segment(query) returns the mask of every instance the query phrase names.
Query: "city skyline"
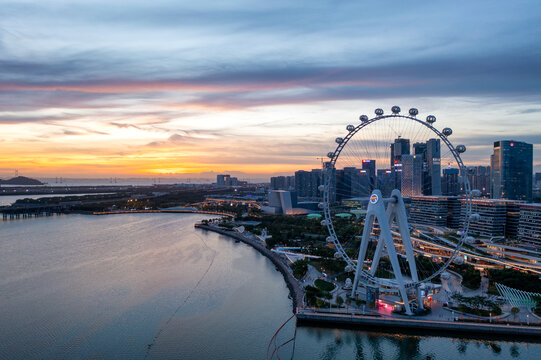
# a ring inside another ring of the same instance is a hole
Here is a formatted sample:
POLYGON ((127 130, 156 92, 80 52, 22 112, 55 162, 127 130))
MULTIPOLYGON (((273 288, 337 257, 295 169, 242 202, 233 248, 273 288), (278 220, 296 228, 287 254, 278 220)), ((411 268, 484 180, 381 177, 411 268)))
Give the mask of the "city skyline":
POLYGON ((345 135, 345 125, 358 122, 359 114, 371 115, 377 106, 389 113, 391 106, 417 107, 422 115, 434 114, 438 117, 437 128, 452 127, 452 141, 469 147, 463 157, 466 165, 489 165, 494 141, 515 140, 533 144, 534 173, 541 171, 541 129, 539 125, 541 87, 539 29, 535 15, 541 6, 534 1, 500 4, 489 2, 464 3, 460 8, 448 3, 394 2, 388 6, 377 4, 322 3, 309 8, 284 2, 263 5, 246 1, 192 4, 131 2, 129 7, 96 2, 74 6, 60 1, 19 3, 7 1, 2 4, 3 14, 0 31, 0 178, 11 177, 17 168, 22 175, 37 177, 154 177, 163 174, 197 177, 213 177, 219 173, 238 171, 253 177, 292 174, 295 170, 318 168, 321 157, 334 148, 333 138, 345 135), (396 26, 396 19, 411 19, 396 26))

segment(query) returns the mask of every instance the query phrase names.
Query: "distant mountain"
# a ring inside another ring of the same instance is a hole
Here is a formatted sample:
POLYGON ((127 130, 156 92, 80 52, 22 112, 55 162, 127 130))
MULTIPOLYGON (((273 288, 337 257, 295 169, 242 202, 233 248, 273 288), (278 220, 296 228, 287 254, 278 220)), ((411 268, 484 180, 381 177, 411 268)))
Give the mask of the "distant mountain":
POLYGON ((8 180, 0 180, 0 185, 20 185, 24 186, 31 185, 44 185, 43 183, 38 180, 22 176, 17 176, 19 177, 15 177, 8 180))

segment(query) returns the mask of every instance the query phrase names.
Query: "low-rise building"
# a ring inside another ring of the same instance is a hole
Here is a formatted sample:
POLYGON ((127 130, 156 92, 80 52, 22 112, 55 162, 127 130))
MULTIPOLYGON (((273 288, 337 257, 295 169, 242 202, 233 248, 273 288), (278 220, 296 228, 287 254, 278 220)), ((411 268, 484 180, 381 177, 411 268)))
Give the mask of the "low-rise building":
POLYGON ((413 223, 443 227, 450 227, 452 228, 460 226, 455 219, 458 219, 460 212, 459 198, 455 196, 412 196, 409 211, 409 221, 413 223))

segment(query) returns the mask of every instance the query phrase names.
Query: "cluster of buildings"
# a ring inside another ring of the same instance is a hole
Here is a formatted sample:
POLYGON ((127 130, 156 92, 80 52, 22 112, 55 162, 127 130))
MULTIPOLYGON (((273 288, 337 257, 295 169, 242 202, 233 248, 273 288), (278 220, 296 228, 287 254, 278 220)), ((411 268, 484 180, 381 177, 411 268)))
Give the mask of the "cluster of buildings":
MULTIPOLYGON (((426 142, 418 142, 411 145, 409 139, 397 138, 390 146, 389 168, 380 169, 376 168, 376 160, 370 159, 363 160, 359 167, 345 167, 341 169, 333 169, 332 200, 341 201, 368 197, 374 189, 379 189, 385 196, 389 196, 394 187, 400 189, 404 197, 410 198, 409 213, 411 222, 454 229, 460 229, 465 213, 464 186, 457 168, 441 168, 441 151, 439 139, 430 139, 426 142)), ((480 215, 480 220, 470 225, 470 233, 489 237, 498 236, 519 240, 525 244, 541 249, 541 204, 532 204, 534 188, 541 188, 541 173, 533 174, 533 144, 510 140, 494 141, 490 166, 468 166, 466 175, 472 189, 480 190, 482 198, 474 199, 472 212, 480 215)), ((293 176, 283 176, 271 178, 271 192, 287 191, 296 199, 315 202, 320 200, 319 185, 323 184, 323 173, 321 169, 314 169, 310 171, 300 170, 293 176)))
MULTIPOLYGON (((479 219, 470 223, 469 233, 473 235, 479 235, 487 237, 502 237, 519 240, 526 246, 541 249, 541 203, 528 203, 524 201, 516 200, 480 198, 472 200, 472 213, 479 214, 479 219)), ((466 210, 466 202, 463 198, 456 196, 424 196, 422 197, 411 197, 409 207, 409 221, 413 223, 460 230, 463 223, 466 210)))
POLYGON ((216 185, 219 187, 232 187, 241 186, 245 186, 249 183, 246 181, 241 181, 236 177, 232 177, 231 175, 227 174, 220 174, 218 175, 217 176, 217 180, 216 185))
MULTIPOLYGON (((418 142, 411 145, 409 139, 397 138, 390 146, 390 168, 377 169, 376 160, 370 159, 362 160, 361 167, 345 167, 341 169, 333 169, 335 182, 334 187, 336 201, 357 197, 367 197, 376 188, 381 190, 384 196, 388 196, 394 188, 400 189, 404 197, 421 196, 457 196, 463 194, 464 190, 458 168, 441 168, 441 154, 440 139, 430 139, 426 142, 418 142)), ((491 157, 490 166, 469 166, 466 174, 472 189, 480 190, 483 196, 488 198, 532 201, 533 177, 533 144, 509 140, 494 142, 494 151, 491 157)), ((314 169, 310 171, 300 170, 293 176, 281 176, 271 178, 271 190, 296 190, 298 197, 315 200, 319 198, 318 186, 323 183, 322 169, 314 169)), ((536 180, 541 187, 541 174, 536 174, 536 180)))
MULTIPOLYGON (((533 148, 532 144, 510 140, 494 141, 494 148, 490 160, 491 166, 468 167, 467 175, 472 189, 480 190, 483 197, 472 201, 472 213, 480 215, 479 220, 471 223, 469 231, 473 234, 492 237, 497 236, 503 236, 510 239, 518 239, 525 245, 541 249, 541 204, 532 203, 534 187, 541 187, 541 173, 536 173, 533 177, 533 148)), ((410 212, 410 222, 445 227, 456 229, 463 223, 465 212, 465 200, 458 196, 464 191, 458 180, 458 169, 444 169, 443 174, 442 185, 444 196, 421 197, 417 196, 411 197, 410 212)))

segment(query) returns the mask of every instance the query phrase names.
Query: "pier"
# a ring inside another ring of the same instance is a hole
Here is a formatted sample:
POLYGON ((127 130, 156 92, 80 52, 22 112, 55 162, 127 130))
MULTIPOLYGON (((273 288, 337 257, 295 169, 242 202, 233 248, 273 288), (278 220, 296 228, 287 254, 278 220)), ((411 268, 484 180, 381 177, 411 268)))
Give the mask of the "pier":
POLYGON ((27 218, 56 215, 65 213, 67 209, 70 205, 66 204, 20 204, 16 205, 0 207, 0 211, 2 215, 3 220, 11 220, 16 219, 27 218))

